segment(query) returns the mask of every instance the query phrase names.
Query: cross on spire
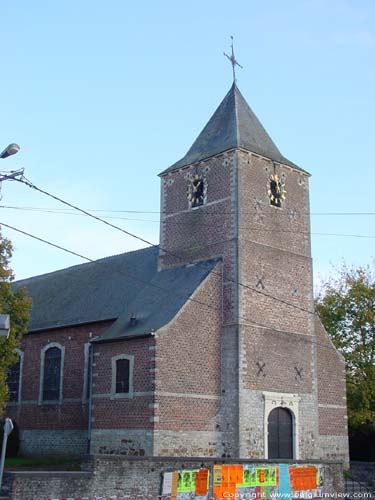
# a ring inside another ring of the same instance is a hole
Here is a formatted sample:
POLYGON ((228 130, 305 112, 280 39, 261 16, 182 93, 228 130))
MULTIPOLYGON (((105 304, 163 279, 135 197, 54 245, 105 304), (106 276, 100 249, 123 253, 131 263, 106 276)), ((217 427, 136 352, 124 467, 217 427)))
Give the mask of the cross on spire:
POLYGON ((233 75, 233 80, 234 84, 236 82, 235 67, 235 66, 239 66, 242 70, 243 68, 237 61, 234 54, 233 40, 233 36, 231 36, 232 43, 231 44, 231 54, 230 56, 224 52, 223 54, 228 58, 231 63, 232 67, 233 75))

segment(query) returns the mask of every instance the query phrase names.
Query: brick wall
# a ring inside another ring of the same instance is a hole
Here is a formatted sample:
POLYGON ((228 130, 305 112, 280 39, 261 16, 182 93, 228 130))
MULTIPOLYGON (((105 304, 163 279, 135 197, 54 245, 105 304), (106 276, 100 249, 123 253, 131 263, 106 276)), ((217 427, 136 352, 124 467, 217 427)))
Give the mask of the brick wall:
POLYGON ((312 318, 313 305, 312 292, 312 267, 310 251, 308 180, 307 174, 244 151, 238 151, 238 187, 239 279, 239 293, 240 351, 240 414, 241 456, 258 457, 267 456, 268 416, 264 393, 278 393, 277 404, 285 404, 293 416, 293 430, 294 456, 302 459, 319 458, 319 452, 316 444, 318 439, 315 356, 313 345, 314 333, 312 318), (271 177, 274 173, 285 183, 286 197, 280 209, 271 205, 268 191, 271 177), (293 402, 295 397, 299 403, 293 402))
MULTIPOLYGON (((238 185, 237 168, 237 156, 235 151, 229 151, 169 174, 161 178, 161 211, 163 215, 160 239, 160 268, 216 257, 222 257, 222 296, 221 301, 223 314, 218 347, 220 351, 220 375, 214 381, 220 383, 221 406, 217 416, 215 425, 217 433, 221 433, 221 448, 218 453, 229 457, 239 453, 238 407, 238 288, 236 284, 238 280, 237 239, 238 232, 237 225, 237 189, 238 185), (187 194, 189 180, 196 172, 206 178, 208 186, 206 204, 196 209, 189 209, 187 194), (177 254, 179 258, 173 256, 177 254)), ((212 436, 204 442, 218 443, 217 436, 212 436)), ((216 333, 207 344, 207 348, 215 338, 218 342, 216 333)), ((211 453, 212 443, 207 450, 211 453)))
POLYGON ((319 429, 321 437, 321 450, 322 457, 331 458, 338 458, 349 462, 349 453, 347 419, 347 410, 345 364, 343 357, 337 352, 323 326, 318 316, 315 322, 317 349, 318 385, 319 429))
POLYGON ((152 452, 153 406, 153 373, 154 365, 153 354, 154 340, 150 337, 130 340, 96 344, 94 346, 93 381, 92 426, 92 451, 102 453, 112 453, 128 455, 144 455, 152 452), (122 354, 134 357, 133 384, 133 390, 131 396, 112 393, 112 358, 122 354))
POLYGON ((221 398, 220 372, 221 364, 221 325, 222 321, 221 284, 221 264, 218 264, 213 271, 200 286, 171 323, 157 332, 155 352, 155 388, 156 392, 154 412, 155 418, 155 455, 219 455, 221 447, 221 436, 217 426, 218 422, 217 417, 220 410, 221 398))
POLYGON ((236 221, 237 205, 237 171, 235 163, 236 154, 231 151, 170 173, 162 177, 161 200, 161 209, 162 215, 160 239, 160 264, 161 268, 203 260, 219 256, 223 258, 223 281, 224 321, 232 321, 236 316, 236 287, 237 257, 236 245, 237 229, 236 221), (189 181, 196 173, 203 176, 207 182, 207 204, 190 210, 187 195, 189 181))
POLYGON ((87 401, 84 389, 85 373, 85 346, 91 338, 101 334, 112 322, 104 322, 26 334, 22 342, 21 349, 24 353, 22 370, 21 393, 21 403, 10 403, 5 413, 18 424, 20 431, 22 454, 34 454, 59 453, 75 454, 86 452, 87 428, 87 401), (40 393, 41 352, 43 348, 52 342, 56 342, 64 348, 63 384, 62 400, 54 403, 40 401, 40 393))

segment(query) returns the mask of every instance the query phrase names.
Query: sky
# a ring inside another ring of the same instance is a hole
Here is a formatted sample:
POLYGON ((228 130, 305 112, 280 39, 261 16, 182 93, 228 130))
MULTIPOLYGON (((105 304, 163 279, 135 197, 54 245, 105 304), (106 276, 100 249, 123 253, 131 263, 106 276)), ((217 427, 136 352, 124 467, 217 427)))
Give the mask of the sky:
MULTIPOLYGON (((184 155, 232 85, 232 70, 222 51, 230 52, 230 35, 234 36, 236 57, 243 68, 237 71, 238 87, 284 156, 311 173, 310 192, 315 288, 332 272, 332 267, 374 264, 375 223, 373 154, 375 103, 375 3, 371 0, 241 0, 139 1, 109 0, 105 3, 95 0, 33 1, 3 2, 0 27, 1 73, 0 149, 13 141, 22 147, 18 154, 0 162, 1 172, 24 168, 26 177, 36 186, 101 217, 157 245, 159 237, 159 173, 184 155)), ((143 247, 144 243, 66 208, 58 202, 15 181, 3 181, 0 205, 0 223, 7 224, 69 249, 91 259, 95 259, 143 247)), ((2 232, 14 245, 12 265, 17 280, 85 262, 81 259, 2 226, 2 232)))

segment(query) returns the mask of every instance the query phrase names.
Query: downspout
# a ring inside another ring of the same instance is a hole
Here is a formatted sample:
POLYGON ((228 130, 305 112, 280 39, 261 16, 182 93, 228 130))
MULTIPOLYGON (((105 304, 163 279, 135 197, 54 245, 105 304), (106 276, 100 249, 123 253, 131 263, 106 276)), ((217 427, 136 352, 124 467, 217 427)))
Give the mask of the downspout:
POLYGON ((92 403, 93 389, 92 385, 93 375, 93 346, 90 341, 89 345, 88 368, 89 375, 88 384, 88 426, 87 433, 88 431, 87 438, 87 454, 91 455, 91 446, 92 424, 92 403))

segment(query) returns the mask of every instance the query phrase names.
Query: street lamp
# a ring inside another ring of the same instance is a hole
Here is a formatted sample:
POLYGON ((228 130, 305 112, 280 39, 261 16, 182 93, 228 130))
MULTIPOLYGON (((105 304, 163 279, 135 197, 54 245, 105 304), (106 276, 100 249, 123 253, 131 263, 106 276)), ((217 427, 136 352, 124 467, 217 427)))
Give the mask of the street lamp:
MULTIPOLYGON (((18 144, 12 143, 6 147, 0 155, 0 159, 5 159, 12 155, 19 153, 20 147, 18 144)), ((6 173, 0 174, 0 190, 1 188, 1 182, 4 180, 17 180, 17 177, 22 176, 24 171, 24 169, 19 169, 19 170, 6 173)), ((0 198, 1 200, 1 195, 0 198)))
POLYGON ((0 155, 0 159, 4 159, 19 152, 20 148, 20 147, 18 144, 12 143, 8 145, 0 155))
POLYGON ((14 427, 13 424, 12 420, 10 418, 6 418, 5 421, 3 428, 3 441, 1 454, 0 461, 0 490, 1 488, 3 475, 4 467, 6 452, 7 440, 9 435, 12 431, 14 427))

